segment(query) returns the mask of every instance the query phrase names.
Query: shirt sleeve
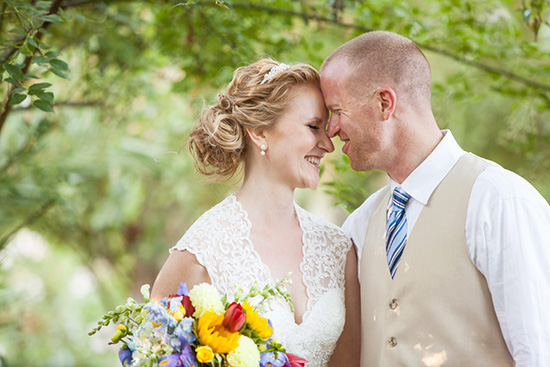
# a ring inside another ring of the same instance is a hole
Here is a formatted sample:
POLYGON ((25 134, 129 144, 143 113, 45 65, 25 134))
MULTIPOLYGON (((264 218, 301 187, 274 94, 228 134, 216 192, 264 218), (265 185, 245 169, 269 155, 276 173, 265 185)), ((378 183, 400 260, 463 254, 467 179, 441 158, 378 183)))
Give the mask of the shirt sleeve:
POLYGON ((467 213, 466 226, 466 238, 468 250, 475 265, 486 278, 504 339, 517 367, 537 367, 550 366, 550 314, 547 309, 550 302, 550 208, 547 202, 529 183, 519 176, 498 166, 489 166, 477 179, 473 186, 467 213))
POLYGON ((365 200, 361 206, 351 213, 342 225, 342 229, 349 238, 351 238, 356 248, 358 264, 358 275, 360 280, 360 267, 362 250, 370 217, 373 211, 374 204, 383 187, 365 200))

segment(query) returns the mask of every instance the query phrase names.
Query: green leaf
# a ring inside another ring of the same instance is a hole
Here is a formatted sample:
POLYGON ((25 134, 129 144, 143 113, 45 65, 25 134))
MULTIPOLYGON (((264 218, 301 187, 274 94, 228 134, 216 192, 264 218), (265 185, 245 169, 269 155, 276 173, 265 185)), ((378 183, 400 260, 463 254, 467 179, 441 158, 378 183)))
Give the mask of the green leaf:
POLYGON ((13 94, 9 102, 9 105, 15 105, 19 104, 25 100, 27 96, 28 95, 22 94, 13 94))
POLYGON ((48 59, 42 56, 37 56, 39 55, 35 56, 31 59, 32 64, 33 63, 38 64, 48 63, 48 59))
POLYGON ((21 81, 24 79, 24 75, 22 71, 19 67, 12 64, 5 64, 6 71, 8 72, 13 79, 17 81, 21 81))
POLYGON ((53 105, 53 104, 43 100, 37 100, 32 104, 36 107, 45 112, 54 112, 53 105))
POLYGON ((10 30, 9 33, 12 33, 23 36, 26 36, 27 34, 26 30, 25 30, 22 28, 14 28, 10 30))
POLYGON ((56 75, 60 77, 65 79, 70 80, 70 77, 67 75, 53 68, 50 68, 49 71, 50 71, 56 75))
POLYGON ((56 69, 60 71, 64 71, 71 72, 67 63, 61 60, 57 59, 53 59, 49 61, 50 65, 51 65, 56 69))
POLYGON ((4 80, 11 84, 15 86, 18 86, 20 83, 16 80, 10 77, 8 78, 7 78, 4 80))
POLYGON ((27 42, 32 46, 36 48, 38 48, 39 47, 37 43, 34 39, 29 37, 28 39, 27 37, 27 42))
POLYGON ((36 7, 40 9, 49 9, 50 5, 51 5, 51 1, 39 1, 36 3, 36 7))
POLYGON ((60 52, 50 51, 46 53, 45 56, 46 57, 49 59, 51 59, 55 58, 60 55, 62 54, 60 52))
POLYGON ((38 83, 31 85, 29 88, 29 94, 35 94, 43 92, 43 88, 44 89, 51 87, 53 85, 50 83, 38 83))
POLYGON ((38 98, 44 101, 48 102, 53 105, 54 99, 54 94, 50 92, 46 92, 44 93, 40 93, 36 95, 38 98))
POLYGON ((48 14, 50 15, 46 15, 39 17, 43 20, 47 22, 54 23, 59 23, 63 22, 63 20, 59 15, 55 14, 48 14))
POLYGON ((20 93, 27 90, 25 89, 27 88, 21 87, 17 88, 12 91, 12 94, 15 94, 20 93))
POLYGON ((32 50, 31 48, 28 44, 24 44, 23 47, 22 46, 20 50, 21 54, 22 54, 29 57, 33 55, 34 51, 34 47, 32 50))

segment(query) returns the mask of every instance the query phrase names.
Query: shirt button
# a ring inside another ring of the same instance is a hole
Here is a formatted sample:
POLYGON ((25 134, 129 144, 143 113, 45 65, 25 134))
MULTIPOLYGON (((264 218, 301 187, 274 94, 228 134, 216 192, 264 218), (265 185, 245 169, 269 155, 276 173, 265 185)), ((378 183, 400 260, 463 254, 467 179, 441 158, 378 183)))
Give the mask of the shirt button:
POLYGON ((390 347, 392 348, 396 346, 397 344, 397 339, 395 337, 391 337, 388 341, 390 347))
POLYGON ((397 300, 398 299, 394 299, 390 302, 389 306, 391 310, 396 310, 399 304, 397 300))

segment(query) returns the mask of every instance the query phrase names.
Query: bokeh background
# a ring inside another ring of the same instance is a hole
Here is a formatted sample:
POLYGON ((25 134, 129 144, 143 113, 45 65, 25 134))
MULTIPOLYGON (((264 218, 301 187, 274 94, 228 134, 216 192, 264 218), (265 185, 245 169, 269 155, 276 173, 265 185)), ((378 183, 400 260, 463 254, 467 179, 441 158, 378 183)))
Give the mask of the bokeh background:
MULTIPOLYGON (((64 0, 42 1, 2 0, 0 18, 0 366, 117 366, 117 347, 107 346, 112 328, 92 337, 87 335, 102 315, 131 296, 140 301, 139 288, 144 283, 152 284, 171 247, 198 216, 238 187, 239 179, 214 184, 195 173, 185 140, 203 104, 213 102, 216 94, 230 81, 234 69, 266 55, 287 63, 306 62, 318 68, 326 56, 338 45, 368 30, 383 29, 403 34, 417 42, 430 60, 433 72, 433 110, 440 127, 450 129, 464 148, 525 176, 546 198, 550 199, 550 8, 549 0, 372 0, 368 1, 308 0, 171 1, 167 0, 64 0)), ((324 162, 322 183, 316 190, 299 190, 295 198, 300 205, 340 225, 348 213, 385 182, 381 172, 355 173, 348 168, 346 158, 338 149, 324 162)))

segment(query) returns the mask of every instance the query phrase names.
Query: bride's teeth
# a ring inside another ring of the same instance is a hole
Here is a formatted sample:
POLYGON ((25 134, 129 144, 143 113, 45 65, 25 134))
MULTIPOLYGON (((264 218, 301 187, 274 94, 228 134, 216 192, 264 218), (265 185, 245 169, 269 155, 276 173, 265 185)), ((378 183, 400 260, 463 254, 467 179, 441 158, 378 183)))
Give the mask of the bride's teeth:
POLYGON ((320 166, 320 160, 319 158, 311 157, 306 157, 305 159, 309 162, 318 166, 319 164, 320 166))

